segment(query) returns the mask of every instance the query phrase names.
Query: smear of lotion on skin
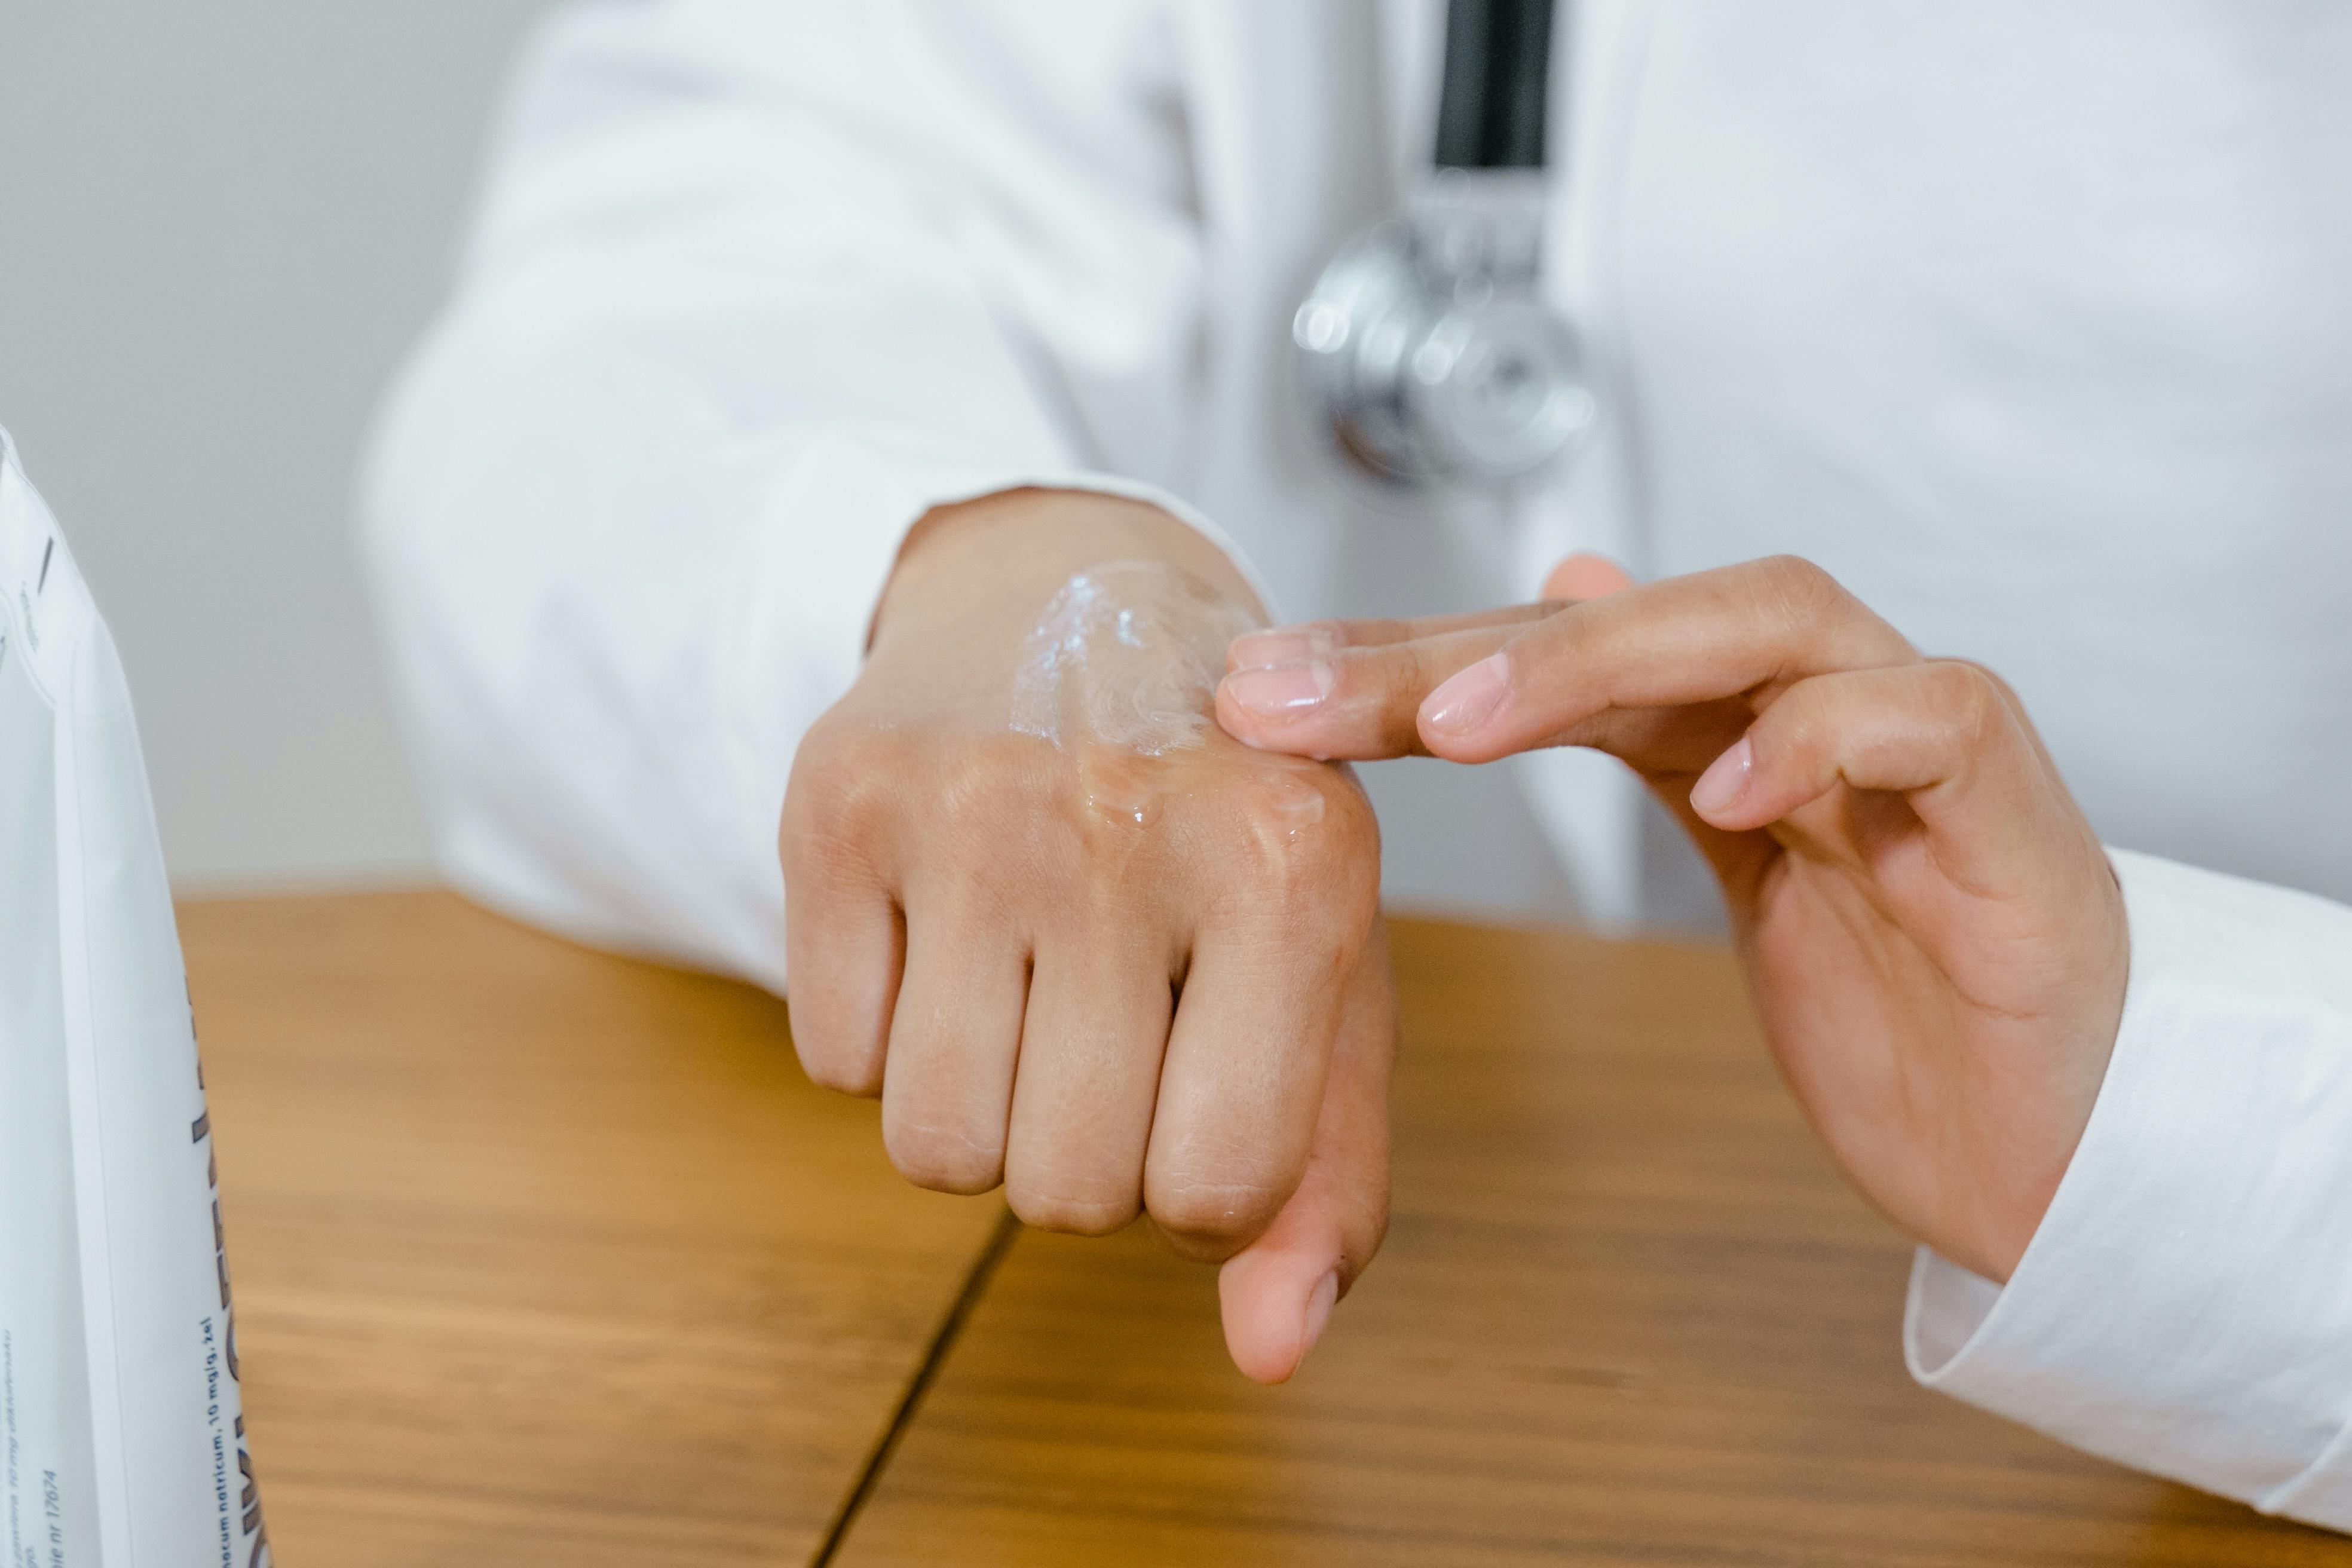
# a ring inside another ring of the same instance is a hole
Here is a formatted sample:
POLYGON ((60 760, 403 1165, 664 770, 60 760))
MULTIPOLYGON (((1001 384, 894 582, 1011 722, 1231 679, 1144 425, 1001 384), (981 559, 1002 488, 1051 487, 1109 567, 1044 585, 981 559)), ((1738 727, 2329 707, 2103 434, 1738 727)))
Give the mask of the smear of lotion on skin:
MULTIPOLYGON (((1101 564, 1072 576, 1048 603, 1026 642, 1013 689, 1011 726, 1076 754, 1087 806, 1102 822, 1146 829, 1158 820, 1170 795, 1186 795, 1191 770, 1175 752, 1206 755, 1201 740, 1213 721, 1214 693, 1233 638, 1256 626, 1247 609, 1188 573, 1159 562, 1128 561, 1101 564)), ((1283 837, 1295 840, 1324 817, 1324 795, 1306 779, 1319 764, 1266 754, 1257 764, 1267 772, 1265 801, 1283 837)))
POLYGON ((1233 638, 1255 627, 1246 609, 1190 574, 1160 562, 1123 561, 1099 564, 1072 576, 1046 605, 1026 643, 1013 689, 1011 727, 1066 747, 1092 740, 1152 758, 1196 742, 1213 721, 1214 689, 1224 670, 1226 649, 1233 638))

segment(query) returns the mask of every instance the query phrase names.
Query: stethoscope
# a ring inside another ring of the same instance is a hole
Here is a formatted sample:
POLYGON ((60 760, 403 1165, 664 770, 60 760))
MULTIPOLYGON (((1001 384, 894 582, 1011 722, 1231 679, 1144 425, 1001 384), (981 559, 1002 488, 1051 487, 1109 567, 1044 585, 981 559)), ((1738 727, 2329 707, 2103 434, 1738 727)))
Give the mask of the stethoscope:
POLYGON ((1352 239, 1331 258, 1293 318, 1292 334, 1309 402, 1342 454, 1389 482, 1491 485, 1528 477, 1568 454, 1594 424, 1599 409, 1573 331, 1538 296, 1552 0, 1450 0, 1433 176, 1400 212, 1352 239))

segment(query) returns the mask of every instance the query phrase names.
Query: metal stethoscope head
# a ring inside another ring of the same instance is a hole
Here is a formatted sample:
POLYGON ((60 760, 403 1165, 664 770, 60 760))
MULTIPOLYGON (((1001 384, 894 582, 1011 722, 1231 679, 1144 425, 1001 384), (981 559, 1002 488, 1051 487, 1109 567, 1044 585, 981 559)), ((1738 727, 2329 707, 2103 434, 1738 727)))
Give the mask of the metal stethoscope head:
POLYGON ((1405 214, 1383 221, 1349 242, 1330 261, 1293 318, 1292 335, 1308 395, 1342 453, 1373 474, 1390 481, 1494 484, 1528 477, 1570 451, 1595 422, 1598 408, 1574 335, 1538 295, 1538 258, 1543 212, 1540 171, 1444 169, 1405 214))
POLYGON ((1402 483, 1496 484, 1528 477, 1569 453, 1595 424, 1599 407, 1574 334, 1540 297, 1539 260, 1545 216, 1544 153, 1552 0, 1450 0, 1434 174, 1404 210, 1349 241, 1328 264, 1293 318, 1292 335, 1313 416, 1345 455, 1381 479, 1402 483))

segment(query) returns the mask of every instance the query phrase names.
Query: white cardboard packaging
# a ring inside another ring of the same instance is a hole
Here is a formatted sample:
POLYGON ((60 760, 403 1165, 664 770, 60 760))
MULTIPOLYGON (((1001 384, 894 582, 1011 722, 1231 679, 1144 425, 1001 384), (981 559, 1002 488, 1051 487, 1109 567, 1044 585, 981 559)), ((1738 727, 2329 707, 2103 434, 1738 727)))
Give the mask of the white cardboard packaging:
POLYGON ((52 519, 0 430, 0 1539, 10 1568, 265 1568, 270 1558, 244 1434, 236 1342, 210 1132, 179 943, 128 692, 111 638, 52 519))

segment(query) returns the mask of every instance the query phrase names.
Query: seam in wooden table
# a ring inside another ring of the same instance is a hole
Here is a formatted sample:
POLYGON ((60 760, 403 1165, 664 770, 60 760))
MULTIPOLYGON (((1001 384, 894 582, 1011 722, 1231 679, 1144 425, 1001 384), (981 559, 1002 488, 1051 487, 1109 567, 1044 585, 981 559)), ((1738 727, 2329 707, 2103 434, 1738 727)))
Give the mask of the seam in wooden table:
POLYGON ((1009 1207, 1003 1212, 925 1352, 890 1420, 862 1468, 811 1562, 811 1568, 829 1568, 857 1515, 875 1489, 894 1451, 915 1417, 923 1398, 1022 1226, 1009 1207))

